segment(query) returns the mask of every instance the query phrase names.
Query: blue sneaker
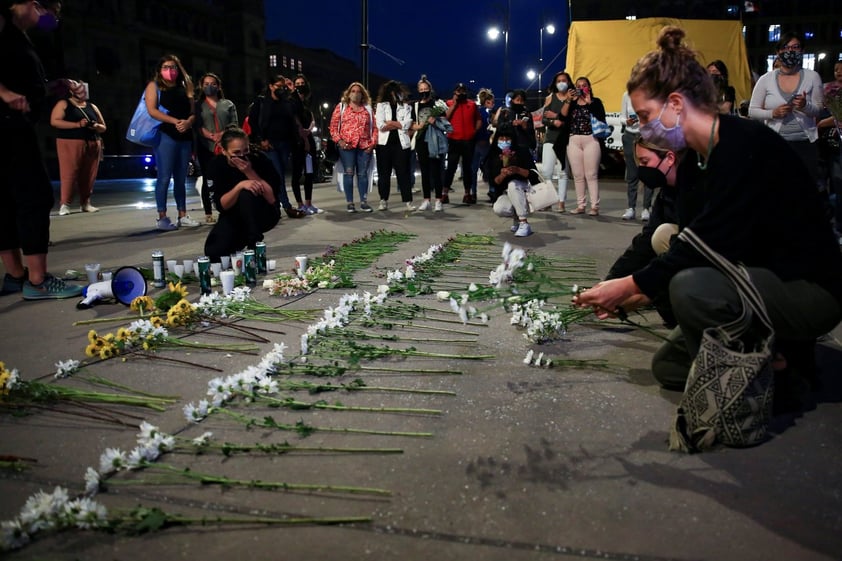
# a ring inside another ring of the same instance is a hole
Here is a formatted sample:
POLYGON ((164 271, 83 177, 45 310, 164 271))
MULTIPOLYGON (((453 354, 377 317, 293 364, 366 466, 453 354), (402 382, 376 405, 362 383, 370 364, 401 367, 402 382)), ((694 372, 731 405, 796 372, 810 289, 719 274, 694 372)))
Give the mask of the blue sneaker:
POLYGON ((60 279, 47 273, 42 283, 35 285, 28 280, 23 283, 22 291, 24 300, 61 299, 81 296, 83 289, 82 285, 71 285, 60 279))
POLYGON ((0 290, 0 295, 22 292, 24 283, 27 279, 27 271, 25 268, 23 277, 18 278, 13 276, 8 273, 5 273, 2 286, 0 290))

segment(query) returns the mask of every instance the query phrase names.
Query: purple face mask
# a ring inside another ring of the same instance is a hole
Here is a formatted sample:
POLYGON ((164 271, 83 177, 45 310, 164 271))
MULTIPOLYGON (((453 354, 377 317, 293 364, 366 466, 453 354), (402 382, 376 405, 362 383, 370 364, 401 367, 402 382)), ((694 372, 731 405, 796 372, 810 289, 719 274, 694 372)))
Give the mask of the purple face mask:
POLYGON ((37 29, 47 32, 51 32, 57 29, 58 25, 58 20, 55 15, 51 12, 45 12, 39 16, 39 19, 37 25, 37 29))

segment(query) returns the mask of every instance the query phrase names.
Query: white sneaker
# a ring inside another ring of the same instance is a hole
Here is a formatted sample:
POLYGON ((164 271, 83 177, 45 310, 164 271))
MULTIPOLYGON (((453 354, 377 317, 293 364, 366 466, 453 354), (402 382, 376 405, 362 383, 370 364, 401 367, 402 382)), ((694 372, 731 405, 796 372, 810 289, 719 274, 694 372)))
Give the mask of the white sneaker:
POLYGON ((384 211, 388 209, 388 202, 385 200, 381 200, 379 203, 378 210, 380 211, 384 211))
POLYGON ((434 212, 438 212, 442 211, 443 207, 442 206, 442 201, 440 200, 436 200, 434 207, 434 212))
POLYGON ((71 215, 71 211, 69 205, 63 204, 60 207, 59 214, 58 212, 59 216, 71 215))
POLYGON ((516 230, 514 235, 517 237, 527 237, 533 233, 530 225, 526 222, 521 222, 516 230))
POLYGON ((650 220, 650 213, 649 209, 644 209, 642 212, 641 216, 641 220, 645 222, 650 220))
POLYGON ((415 205, 414 207, 412 203, 413 202, 407 202, 405 206, 405 211, 408 212, 414 212, 416 209, 415 205))
POLYGON ((635 216, 635 212, 633 208, 627 208, 622 217, 623 220, 634 220, 635 216))
POLYGON ((178 218, 178 227, 196 227, 201 226, 199 222, 193 219, 188 215, 186 215, 178 218))
POLYGON ((431 204, 429 200, 427 199, 426 198, 418 208, 419 211, 425 211, 430 209, 431 208, 431 204))
POLYGON ((98 212, 100 209, 97 207, 95 207, 89 202, 81 206, 81 212, 87 212, 91 213, 98 212))

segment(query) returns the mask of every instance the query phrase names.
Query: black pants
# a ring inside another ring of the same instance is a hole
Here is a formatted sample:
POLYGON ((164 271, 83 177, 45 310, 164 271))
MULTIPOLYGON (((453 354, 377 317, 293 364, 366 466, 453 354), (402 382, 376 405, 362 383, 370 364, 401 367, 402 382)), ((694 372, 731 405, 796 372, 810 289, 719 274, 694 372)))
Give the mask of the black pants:
MULTIPOLYGON (((419 138, 416 145, 416 151, 422 182, 422 192, 425 199, 431 198, 431 192, 435 192, 435 198, 439 200, 442 196, 443 166, 443 160, 440 158, 431 158, 429 152, 427 143, 419 138)), ((423 134, 420 130, 417 134, 423 134)))
POLYGON ((473 140, 468 141, 462 140, 450 140, 448 145, 447 166, 444 182, 444 187, 449 190, 451 188, 460 159, 462 164, 463 171, 462 176, 466 194, 471 192, 471 183, 470 178, 473 161, 473 156, 475 144, 473 140))
POLYGON ((222 256, 229 255, 245 247, 254 248, 256 242, 263 240, 263 233, 272 229, 280 219, 280 209, 277 204, 271 205, 262 197, 256 195, 244 189, 239 195, 236 203, 230 208, 220 213, 219 220, 213 228, 206 239, 204 253, 214 262, 219 262, 222 256))
MULTIPOLYGON (((669 292, 673 311, 679 324, 653 356, 652 371, 656 379, 667 389, 683 389, 692 363, 698 352, 704 329, 724 324, 737 318, 741 311, 740 299, 732 282, 716 269, 700 267, 682 270, 670 281, 669 292)), ((778 344, 788 342, 810 341, 834 329, 842 315, 840 305, 830 293, 814 283, 802 280, 784 282, 769 270, 749 267, 749 273, 765 304, 774 328, 778 344)))
POLYGON ((202 204, 205 215, 212 215, 212 204, 210 196, 210 190, 208 187, 208 180, 207 171, 213 158, 215 157, 214 153, 207 149, 202 141, 196 141, 196 153, 203 180, 203 187, 201 191, 201 196, 202 204))
POLYGON ((402 202, 412 202, 412 197, 409 164, 410 150, 402 148, 399 143, 376 146, 376 157, 378 176, 378 192, 381 200, 388 201, 391 188, 390 182, 392 170, 394 169, 402 202))
POLYGON ((295 146, 292 151, 292 189, 294 197, 300 207, 304 201, 312 201, 315 166, 318 165, 315 153, 314 139, 311 133, 308 137, 310 152, 305 151, 304 144, 300 143, 295 146), (308 153, 311 155, 312 161, 311 173, 307 173, 306 168, 306 157, 308 153), (300 185, 303 177, 304 193, 304 197, 302 201, 300 185))
POLYGON ((34 127, 20 119, 20 123, 11 123, 11 117, 4 125, 3 132, 0 136, 0 206, 0 250, 21 249, 24 255, 46 254, 49 242, 50 212, 54 204, 54 197, 51 183, 44 164, 39 144, 34 127))

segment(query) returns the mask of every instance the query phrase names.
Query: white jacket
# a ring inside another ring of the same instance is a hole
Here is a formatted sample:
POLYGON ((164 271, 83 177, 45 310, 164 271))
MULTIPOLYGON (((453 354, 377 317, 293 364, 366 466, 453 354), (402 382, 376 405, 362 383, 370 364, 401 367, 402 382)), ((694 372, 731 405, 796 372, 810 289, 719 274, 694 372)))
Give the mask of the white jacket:
POLYGON ((401 123, 402 128, 397 130, 401 146, 404 150, 410 148, 410 137, 407 131, 410 129, 413 123, 411 106, 407 103, 397 104, 396 117, 392 115, 391 104, 388 102, 381 102, 376 105, 375 116, 375 122, 379 132, 378 137, 378 145, 386 145, 388 140, 389 132, 383 129, 387 121, 395 120, 401 123))

